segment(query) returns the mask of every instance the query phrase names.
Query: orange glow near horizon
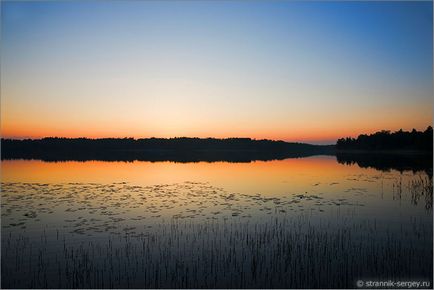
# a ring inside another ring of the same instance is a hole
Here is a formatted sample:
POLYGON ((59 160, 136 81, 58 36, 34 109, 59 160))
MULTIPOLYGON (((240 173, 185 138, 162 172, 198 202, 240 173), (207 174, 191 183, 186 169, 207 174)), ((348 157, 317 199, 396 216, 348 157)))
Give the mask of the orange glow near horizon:
POLYGON ((220 138, 239 137, 248 137, 254 139, 265 139, 324 144, 333 144, 338 139, 344 137, 356 137, 361 134, 368 134, 383 130, 395 131, 401 129, 408 131, 414 129, 424 131, 432 122, 432 105, 421 102, 410 105, 379 106, 374 109, 366 107, 357 107, 350 110, 343 110, 332 112, 328 108, 313 107, 307 112, 286 114, 278 107, 274 112, 259 109, 255 112, 234 111, 225 113, 211 107, 198 108, 189 106, 177 109, 170 107, 165 109, 160 106, 156 105, 155 110, 148 109, 146 113, 142 113, 135 106, 119 109, 102 110, 101 108, 62 108, 50 110, 46 109, 36 110, 32 104, 21 105, 12 103, 12 99, 2 101, 1 114, 1 138, 34 139, 46 137, 62 137, 75 138, 79 137, 96 138, 104 138, 108 137, 119 138, 129 137, 140 138, 159 137, 163 138, 180 137, 220 138))
POLYGON ((75 161, 61 162, 45 162, 37 160, 21 160, 5 161, 1 162, 2 176, 2 182, 68 183, 68 182, 101 183, 126 182, 141 185, 150 185, 186 182, 184 181, 207 182, 218 184, 229 190, 236 192, 248 192, 253 194, 258 192, 287 194, 289 189, 296 192, 304 189, 307 185, 311 185, 315 183, 328 184, 339 180, 345 175, 357 174, 361 172, 374 174, 376 169, 362 169, 357 166, 349 166, 337 163, 335 157, 318 157, 299 158, 271 161, 258 161, 247 163, 209 162, 188 163, 135 161, 131 162, 113 162, 95 161, 79 162, 75 161))
POLYGON ((24 122, 12 124, 3 121, 1 128, 1 138, 24 139, 28 138, 35 139, 47 137, 58 137, 77 138, 81 137, 94 138, 122 138, 126 137, 139 138, 146 138, 155 137, 159 138, 190 137, 209 138, 207 137, 220 138, 245 137, 256 139, 260 139, 281 140, 293 142, 322 143, 333 143, 338 139, 344 137, 356 137, 361 134, 368 134, 383 130, 388 130, 395 131, 401 129, 408 131, 414 129, 422 131, 432 124, 432 118, 424 118, 415 123, 408 119, 403 122, 397 121, 395 125, 391 122, 379 122, 377 125, 373 124, 355 124, 351 125, 347 123, 335 125, 332 124, 321 127, 311 127, 291 129, 282 128, 255 130, 250 129, 231 130, 230 126, 226 132, 221 128, 209 128, 209 130, 167 130, 141 130, 136 126, 112 128, 109 126, 100 126, 89 124, 80 128, 81 127, 68 126, 60 127, 39 125, 35 122, 24 122))
POLYGON ((187 4, 143 2, 102 3, 94 1, 58 5, 50 2, 2 1, 2 10, 0 112, 2 137, 18 139, 52 137, 122 138, 177 137, 222 138, 237 137, 323 144, 334 144, 338 138, 372 133, 383 130, 425 130, 433 121, 432 22, 423 19, 432 19, 428 3, 414 3, 414 10, 397 3, 375 3, 367 10, 359 9, 357 3, 341 6, 347 13, 333 13, 326 3, 250 3, 191 2, 187 4))

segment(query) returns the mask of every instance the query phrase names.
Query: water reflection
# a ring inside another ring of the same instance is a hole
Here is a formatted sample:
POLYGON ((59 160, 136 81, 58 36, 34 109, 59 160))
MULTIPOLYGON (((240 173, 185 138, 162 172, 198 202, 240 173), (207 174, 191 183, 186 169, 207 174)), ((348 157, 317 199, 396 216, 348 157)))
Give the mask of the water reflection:
POLYGON ((14 160, 2 161, 2 287, 24 287, 147 288, 195 288, 202 287, 233 288, 354 287, 357 280, 364 278, 422 278, 432 280, 432 177, 424 171, 386 171, 339 163, 331 155, 263 162, 237 163, 109 162, 51 162, 14 160))
POLYGON ((369 167, 384 171, 388 171, 393 169, 401 172, 403 171, 410 170, 414 172, 420 171, 424 171, 432 177, 433 173, 432 171, 433 165, 433 158, 432 154, 414 153, 409 153, 405 154, 401 153, 371 153, 365 152, 363 153, 339 153, 336 155, 338 163, 349 164, 356 164, 361 167, 365 168, 369 167))

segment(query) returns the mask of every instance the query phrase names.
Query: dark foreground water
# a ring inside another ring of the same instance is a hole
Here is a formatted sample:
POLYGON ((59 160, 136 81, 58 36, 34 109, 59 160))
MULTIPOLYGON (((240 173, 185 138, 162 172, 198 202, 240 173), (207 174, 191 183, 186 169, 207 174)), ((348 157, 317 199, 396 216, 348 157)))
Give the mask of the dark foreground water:
POLYGON ((1 203, 2 224, 1 287, 6 288, 357 288, 357 281, 432 281, 433 264, 432 177, 424 171, 383 171, 335 162, 336 157, 318 157, 247 163, 99 162, 82 162, 2 161, 1 203))

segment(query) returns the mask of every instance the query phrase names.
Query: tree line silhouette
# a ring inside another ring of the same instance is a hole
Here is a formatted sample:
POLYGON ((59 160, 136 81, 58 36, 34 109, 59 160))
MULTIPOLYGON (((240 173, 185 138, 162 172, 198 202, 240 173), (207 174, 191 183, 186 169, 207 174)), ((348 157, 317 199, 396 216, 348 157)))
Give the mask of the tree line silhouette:
POLYGON ((336 155, 339 162, 348 164, 356 163, 363 167, 370 166, 381 169, 392 168, 404 169, 411 168, 418 170, 432 167, 433 131, 431 126, 422 132, 414 130, 407 132, 400 130, 392 133, 388 131, 382 131, 369 135, 362 134, 355 138, 340 138, 335 145, 317 145, 268 140, 258 140, 247 138, 228 138, 224 139, 210 138, 144 138, 140 139, 128 138, 102 138, 98 139, 82 138, 65 138, 51 137, 39 139, 1 139, 1 159, 38 159, 46 161, 61 161, 76 160, 81 161, 94 160, 117 161, 167 161, 186 162, 209 161, 249 162, 255 160, 270 160, 319 155, 336 155), (393 157, 383 155, 393 153, 393 157), (425 159, 431 162, 426 162, 420 159, 425 159), (408 156, 403 154, 413 153, 408 156))
POLYGON ((396 150, 419 151, 433 151, 433 129, 430 125, 425 131, 417 131, 414 129, 411 131, 406 131, 400 130, 395 132, 385 131, 385 130, 368 135, 362 134, 355 138, 350 137, 338 139, 336 146, 336 150, 358 150, 379 151, 396 150))
POLYGON ((144 139, 124 138, 103 138, 99 139, 79 138, 66 138, 48 137, 50 138, 17 140, 13 139, 2 139, 1 159, 15 159, 19 158, 32 159, 40 159, 49 161, 84 160, 102 160, 115 161, 119 160, 130 161, 136 160, 163 161, 167 160, 183 162, 200 161, 217 161, 248 162, 254 160, 262 160, 283 159, 291 157, 301 157, 320 154, 333 154, 334 146, 326 146, 301 143, 291 143, 282 141, 262 140, 256 140, 248 138, 228 138, 224 139, 208 138, 190 138, 184 137, 167 139, 163 138, 148 138, 144 139))

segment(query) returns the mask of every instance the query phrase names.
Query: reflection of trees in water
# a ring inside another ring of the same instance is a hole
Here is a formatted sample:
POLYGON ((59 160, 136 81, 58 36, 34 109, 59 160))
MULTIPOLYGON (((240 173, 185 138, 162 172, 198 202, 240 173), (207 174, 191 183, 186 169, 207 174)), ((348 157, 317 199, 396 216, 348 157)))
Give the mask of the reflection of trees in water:
POLYGON ((404 194, 408 193, 411 197, 412 204, 418 205, 424 199, 426 209, 432 209, 433 201, 433 158, 432 154, 395 154, 391 153, 387 154, 373 153, 337 153, 337 161, 342 164, 351 165, 357 164, 359 166, 363 168, 372 168, 383 171, 397 170, 401 172, 406 171, 419 172, 423 172, 426 174, 421 174, 416 177, 405 184, 401 178, 393 184, 393 199, 401 199, 404 194))
POLYGON ((347 153, 338 152, 336 155, 338 163, 349 165, 357 164, 359 167, 366 168, 372 168, 383 171, 397 170, 401 172, 408 170, 415 172, 424 171, 428 176, 433 177, 433 157, 432 153, 424 154, 409 154, 387 153, 347 153))
POLYGON ((121 139, 117 138, 91 139, 83 138, 45 138, 33 140, 20 140, 2 139, 1 159, 40 159, 46 161, 60 161, 75 160, 80 161, 93 160, 116 161, 165 161, 188 162, 208 161, 249 162, 255 160, 271 160, 295 157, 303 157, 322 154, 334 154, 334 145, 315 145, 300 143, 291 143, 282 141, 262 140, 256 140, 248 138, 231 138, 223 139, 207 138, 203 139, 197 138, 173 138, 169 139, 159 138, 136 139, 130 138, 121 139))

